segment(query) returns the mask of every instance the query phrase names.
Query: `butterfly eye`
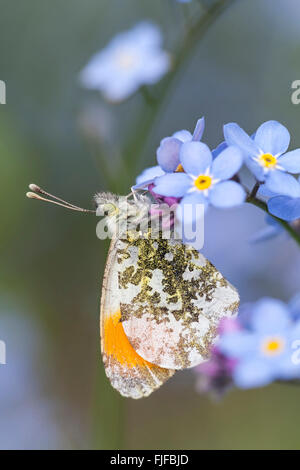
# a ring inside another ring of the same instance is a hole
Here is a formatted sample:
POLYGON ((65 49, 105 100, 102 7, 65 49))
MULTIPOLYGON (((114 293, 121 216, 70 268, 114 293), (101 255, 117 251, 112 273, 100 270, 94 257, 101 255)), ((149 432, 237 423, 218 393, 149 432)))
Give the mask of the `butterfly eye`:
POLYGON ((99 216, 104 216, 106 217, 114 215, 117 209, 115 205, 111 203, 102 203, 104 204, 99 204, 97 209, 96 214, 99 216))

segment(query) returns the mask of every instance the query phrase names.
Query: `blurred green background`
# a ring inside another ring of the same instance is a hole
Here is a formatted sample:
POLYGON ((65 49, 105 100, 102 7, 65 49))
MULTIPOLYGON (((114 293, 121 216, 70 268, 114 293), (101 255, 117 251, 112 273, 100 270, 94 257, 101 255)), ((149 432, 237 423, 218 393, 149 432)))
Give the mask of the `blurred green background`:
MULTIPOLYGON (((192 129, 197 118, 205 114, 207 125, 204 140, 214 147, 222 138, 222 123, 236 121, 250 132, 267 119, 277 119, 288 127, 292 135, 292 147, 299 147, 300 107, 291 104, 291 82, 300 78, 300 6, 298 0, 239 0, 218 19, 195 49, 193 56, 179 76, 142 152, 134 151, 126 158, 127 174, 123 172, 124 143, 138 137, 138 122, 147 112, 140 94, 117 106, 106 104, 99 94, 80 89, 77 75, 93 53, 102 48, 113 35, 132 26, 140 19, 150 19, 158 23, 164 32, 166 49, 175 52, 184 30, 184 9, 173 0, 24 0, 0 0, 0 77, 7 85, 7 105, 0 105, 0 200, 1 212, 0 337, 7 345, 7 365, 0 365, 0 448, 143 449, 299 449, 300 391, 297 387, 280 385, 244 392, 235 391, 217 403, 195 391, 195 375, 190 371, 179 373, 149 398, 137 401, 121 398, 110 386, 104 375, 99 346, 99 301, 107 244, 95 238, 96 219, 92 216, 78 214, 25 199, 27 184, 34 182, 72 202, 88 207, 95 191, 108 189, 125 194, 142 168, 155 164, 155 151, 161 138, 183 128, 192 129)), ((267 244, 251 245, 248 240, 264 223, 264 215, 251 206, 234 210, 210 212, 206 226, 205 254, 240 291, 242 301, 254 300, 264 295, 273 295, 287 301, 299 288, 300 255, 294 242, 283 236, 267 244)), ((193 15, 198 6, 193 4, 189 13, 193 15)))

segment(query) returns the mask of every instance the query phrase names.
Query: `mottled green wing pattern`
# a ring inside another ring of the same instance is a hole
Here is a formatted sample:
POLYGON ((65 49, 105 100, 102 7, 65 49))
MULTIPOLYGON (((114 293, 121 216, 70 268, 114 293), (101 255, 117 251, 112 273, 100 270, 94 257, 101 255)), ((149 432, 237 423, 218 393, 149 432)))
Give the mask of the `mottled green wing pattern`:
POLYGON ((175 240, 151 239, 151 232, 144 238, 123 240, 118 242, 119 287, 121 319, 125 333, 136 352, 146 360, 161 367, 173 369, 181 369, 195 366, 208 358, 210 348, 217 336, 217 327, 221 317, 229 317, 236 314, 239 303, 239 297, 237 291, 205 257, 191 247, 175 240))

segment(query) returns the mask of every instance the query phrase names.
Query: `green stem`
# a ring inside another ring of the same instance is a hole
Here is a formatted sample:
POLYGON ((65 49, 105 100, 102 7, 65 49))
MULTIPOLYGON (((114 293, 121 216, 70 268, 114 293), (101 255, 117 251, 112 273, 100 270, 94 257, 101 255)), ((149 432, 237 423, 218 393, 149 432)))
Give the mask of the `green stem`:
POLYGON ((141 157, 142 151, 146 146, 157 120, 161 114, 164 107, 166 105, 167 99, 175 83, 179 76, 184 64, 188 61, 199 41, 215 21, 229 6, 233 4, 236 0, 219 0, 210 7, 189 29, 184 39, 179 46, 176 56, 173 60, 173 67, 171 71, 166 77, 162 83, 155 102, 152 106, 147 108, 145 117, 140 120, 140 124, 134 133, 134 137, 127 145, 124 152, 125 159, 128 163, 130 160, 129 156, 136 154, 135 172, 136 170, 136 162, 141 169, 144 163, 141 157))
POLYGON ((190 23, 190 12, 189 5, 187 4, 183 4, 181 5, 184 18, 185 22, 185 26, 188 32, 189 29, 190 23))
POLYGON ((247 199, 247 202, 254 205, 259 208, 265 212, 275 220, 279 224, 283 227, 296 242, 300 247, 300 234, 295 231, 293 227, 287 222, 269 213, 268 209, 267 204, 257 198, 250 195, 247 199))
POLYGON ((147 86, 144 86, 140 88, 140 91, 146 104, 152 107, 156 105, 156 101, 157 101, 156 97, 153 95, 152 94, 147 86))
POLYGON ((96 396, 93 397, 93 405, 92 414, 93 418, 92 427, 92 448, 96 450, 114 450, 123 449, 125 444, 124 423, 126 418, 125 414, 126 410, 125 405, 125 398, 121 397, 117 392, 113 390, 105 374, 102 366, 100 372, 98 369, 97 374, 95 388, 96 396))

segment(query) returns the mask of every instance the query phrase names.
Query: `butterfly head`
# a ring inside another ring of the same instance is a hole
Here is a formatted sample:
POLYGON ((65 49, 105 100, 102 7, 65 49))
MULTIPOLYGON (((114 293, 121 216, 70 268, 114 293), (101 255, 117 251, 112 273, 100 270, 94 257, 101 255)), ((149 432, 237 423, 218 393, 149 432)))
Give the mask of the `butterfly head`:
POLYGON ((118 196, 111 193, 97 193, 94 198, 97 207, 96 214, 97 216, 101 216, 105 218, 105 222, 110 232, 115 233, 117 228, 120 231, 120 227, 124 226, 124 231, 128 227, 128 223, 137 226, 143 221, 148 220, 148 217, 152 202, 149 196, 138 193, 134 193, 128 196, 118 196))

